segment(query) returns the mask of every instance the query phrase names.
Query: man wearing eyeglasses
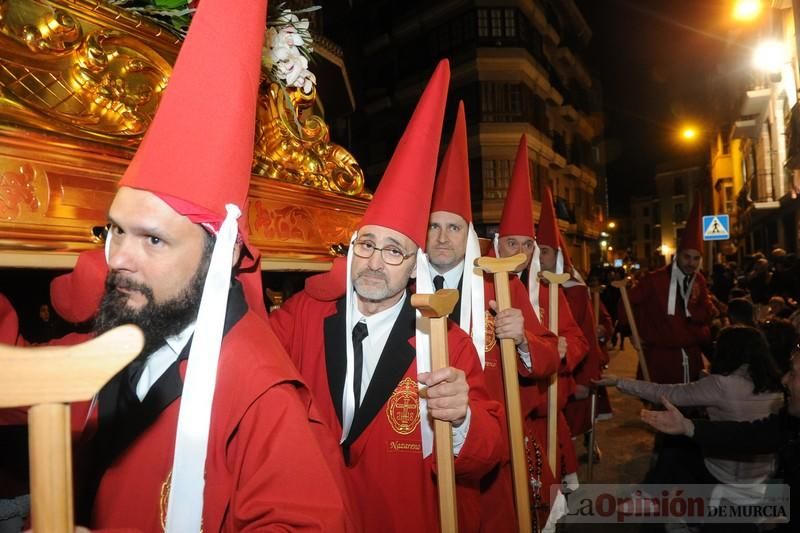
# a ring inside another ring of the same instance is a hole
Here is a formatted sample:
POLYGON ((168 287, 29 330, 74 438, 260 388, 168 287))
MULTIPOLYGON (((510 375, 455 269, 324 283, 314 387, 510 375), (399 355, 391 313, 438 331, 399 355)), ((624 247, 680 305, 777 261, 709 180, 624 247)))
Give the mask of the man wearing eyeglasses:
POLYGON ((459 531, 476 531, 481 517, 464 492, 498 463, 503 452, 498 403, 489 399, 478 357, 468 335, 453 325, 448 329, 449 367, 430 372, 429 340, 417 325, 424 324, 410 304, 409 280, 420 277, 416 286, 428 293, 432 288, 426 259, 419 247, 424 245, 449 73, 445 61, 435 71, 394 154, 349 249, 347 262, 335 262, 332 272, 308 279, 305 288, 270 315, 271 324, 313 392, 323 419, 340 443, 346 466, 346 479, 365 532, 435 531, 439 530, 431 418, 452 423, 459 512, 459 531))

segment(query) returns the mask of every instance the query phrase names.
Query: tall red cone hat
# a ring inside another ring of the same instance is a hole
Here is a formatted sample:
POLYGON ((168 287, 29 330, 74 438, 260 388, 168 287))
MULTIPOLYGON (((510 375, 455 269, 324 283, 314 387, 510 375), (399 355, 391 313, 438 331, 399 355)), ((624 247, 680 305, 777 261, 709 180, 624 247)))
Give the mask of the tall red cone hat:
POLYGON ((444 211, 458 215, 467 222, 463 278, 461 286, 461 298, 460 315, 456 318, 459 325, 472 339, 483 367, 485 363, 484 355, 485 349, 485 318, 484 285, 483 274, 465 266, 472 265, 481 254, 480 243, 472 222, 468 146, 465 113, 463 101, 459 102, 453 134, 444 156, 436 181, 432 203, 431 212, 444 211))
POLYGON ((532 209, 532 199, 529 169, 527 139, 524 133, 520 139, 511 180, 504 205, 498 232, 499 236, 521 235, 534 238, 534 229, 532 209))
POLYGON ((546 187, 544 193, 541 204, 541 211, 537 231, 536 239, 538 244, 548 246, 556 250, 560 247, 560 232, 554 206, 554 200, 550 187, 546 187))
POLYGON ((249 307, 266 319, 261 280, 259 252, 246 244, 247 224, 246 208, 254 146, 257 97, 261 71, 261 58, 267 11, 267 0, 202 0, 195 14, 154 119, 139 148, 119 183, 120 187, 130 187, 153 192, 180 214, 216 233, 226 215, 226 204, 233 204, 243 212, 238 221, 240 240, 245 243, 245 256, 240 268, 247 273, 240 276, 249 307))
POLYGON ((450 76, 449 62, 445 59, 440 61, 423 93, 386 169, 373 198, 364 215, 360 226, 377 225, 398 231, 414 241, 420 248, 424 248, 427 235, 428 220, 439 152, 440 140, 450 76))
MULTIPOLYGON (((261 58, 266 21, 267 0, 202 0, 194 16, 156 115, 131 163, 120 181, 120 186, 152 192, 182 215, 212 231, 216 236, 195 324, 177 421, 170 494, 166 512, 166 531, 200 531, 202 527, 203 499, 208 438, 235 244, 246 239, 247 232, 245 211, 250 179, 254 142, 257 96, 261 73, 261 58)), ((248 260, 242 266, 249 274, 237 274, 245 288, 248 306, 264 318, 266 314, 260 288, 260 272, 257 254, 250 250, 248 260)))
POLYGON ((698 197, 691 210, 687 219, 685 228, 677 251, 692 249, 698 251, 702 255, 704 251, 702 229, 702 199, 698 197))
POLYGON ((459 215, 468 223, 473 221, 471 204, 468 147, 465 114, 463 101, 460 101, 458 107, 453 135, 446 151, 436 179, 432 204, 430 212, 445 211, 459 215))

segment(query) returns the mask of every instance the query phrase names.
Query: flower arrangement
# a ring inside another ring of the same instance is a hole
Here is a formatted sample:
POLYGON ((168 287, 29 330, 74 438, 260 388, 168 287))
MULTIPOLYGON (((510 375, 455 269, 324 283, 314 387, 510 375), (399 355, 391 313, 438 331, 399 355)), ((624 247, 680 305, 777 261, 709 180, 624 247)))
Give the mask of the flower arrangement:
MULTIPOLYGON (((321 6, 314 6, 300 10, 289 10, 283 2, 275 6, 270 6, 269 12, 278 14, 268 17, 264 48, 262 52, 262 63, 266 67, 271 79, 285 88, 295 88, 310 95, 316 85, 316 78, 309 68, 313 46, 313 39, 309 29, 309 20, 296 15, 318 10, 321 6)), ((181 36, 185 36, 192 16, 200 0, 106 0, 111 4, 137 13, 168 29, 181 36)))

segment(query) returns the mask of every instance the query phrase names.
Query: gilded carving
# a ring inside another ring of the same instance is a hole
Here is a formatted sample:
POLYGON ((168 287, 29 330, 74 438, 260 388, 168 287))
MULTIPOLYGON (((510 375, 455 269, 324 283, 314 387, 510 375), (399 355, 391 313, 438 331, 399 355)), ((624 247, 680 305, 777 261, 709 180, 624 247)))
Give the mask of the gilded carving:
POLYGON ((296 206, 287 206, 275 208, 269 208, 263 200, 250 200, 250 229, 253 236, 272 241, 303 243, 312 246, 322 246, 327 247, 334 243, 349 242, 350 235, 355 228, 359 218, 358 216, 349 216, 327 209, 320 209, 296 206))
POLYGON ((25 163, 17 169, 0 172, 0 219, 9 220, 16 220, 21 218, 25 212, 36 213, 45 211, 48 203, 48 195, 47 178, 45 172, 38 172, 32 165, 25 163))
POLYGON ((269 83, 261 94, 258 114, 254 169, 255 174, 315 188, 350 195, 364 195, 364 178, 363 171, 350 153, 340 146, 330 143, 329 128, 321 118, 310 113, 316 98, 316 92, 305 94, 299 90, 285 90, 276 83, 269 83))

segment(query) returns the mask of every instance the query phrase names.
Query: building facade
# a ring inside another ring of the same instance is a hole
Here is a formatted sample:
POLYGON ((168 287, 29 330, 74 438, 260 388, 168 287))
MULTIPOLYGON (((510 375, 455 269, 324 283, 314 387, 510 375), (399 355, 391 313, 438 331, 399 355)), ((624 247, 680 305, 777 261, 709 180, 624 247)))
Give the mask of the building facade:
POLYGON ((444 137, 449 139, 457 101, 464 99, 468 125, 473 208, 476 224, 487 236, 491 234, 499 222, 520 135, 527 134, 535 215, 538 219, 543 188, 551 186, 556 198, 556 210, 576 264, 587 269, 597 248, 597 240, 607 213, 603 153, 603 121, 599 87, 581 56, 593 34, 573 0, 397 2, 378 1, 356 2, 354 13, 360 14, 360 67, 363 104, 361 117, 355 122, 353 145, 369 181, 381 175, 397 139, 430 71, 442 57, 451 59, 451 85, 444 137))

